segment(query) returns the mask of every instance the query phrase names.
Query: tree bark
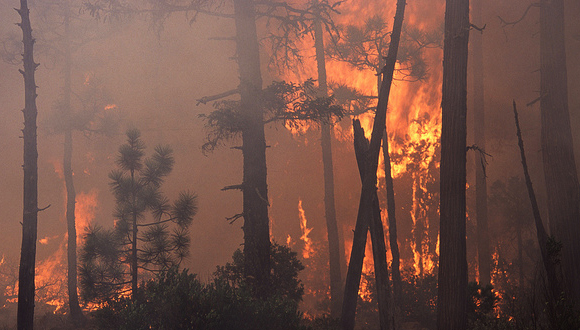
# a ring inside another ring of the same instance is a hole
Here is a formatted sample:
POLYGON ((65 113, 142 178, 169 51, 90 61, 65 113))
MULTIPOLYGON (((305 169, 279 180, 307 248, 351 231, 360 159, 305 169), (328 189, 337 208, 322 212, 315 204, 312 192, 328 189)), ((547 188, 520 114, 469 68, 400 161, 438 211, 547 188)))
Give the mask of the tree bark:
POLYGON ((549 222, 551 235, 558 241, 562 243, 561 262, 564 283, 563 287, 567 298, 576 303, 580 302, 580 239, 580 189, 574 155, 568 103, 567 73, 564 34, 564 5, 563 0, 542 0, 540 8, 540 44, 541 98, 540 102, 541 110, 541 140, 545 182, 547 191, 549 222))
MULTIPOLYGON (((488 224, 487 187, 485 168, 485 164, 481 159, 481 153, 474 153, 476 182, 475 183, 476 205, 477 235, 478 259, 478 268, 479 282, 483 286, 491 283, 491 256, 489 243, 488 224)), ((483 43, 483 33, 476 33, 472 37, 471 41, 473 54, 473 63, 472 65, 474 78, 473 83, 473 96, 474 144, 484 151, 486 147, 485 134, 485 115, 484 92, 484 84, 483 43)), ((474 24, 478 25, 482 25, 482 0, 474 0, 472 10, 474 24)))
MULTIPOLYGON (((325 215, 327 227, 327 235, 329 247, 330 289, 331 304, 330 305, 330 317, 335 318, 340 318, 340 309, 342 305, 342 289, 341 256, 345 254, 340 249, 338 229, 336 214, 334 192, 334 178, 331 139, 332 126, 329 124, 321 123, 321 143, 324 181, 324 193, 325 215)), ((324 97, 328 96, 328 91, 324 47, 323 31, 320 20, 315 20, 314 24, 316 56, 318 75, 319 93, 324 97)))
MULTIPOLYGON (((72 123, 68 123, 67 129, 64 133, 63 175, 64 175, 67 196, 66 203, 66 216, 68 237, 67 246, 67 285, 69 301, 70 316, 74 322, 80 321, 82 317, 82 311, 79 304, 77 285, 77 246, 76 241, 77 237, 75 212, 76 194, 73 178, 72 162, 73 146, 73 132, 72 123)), ((65 110, 68 114, 67 119, 71 120, 71 92, 72 58, 70 44, 70 9, 68 0, 65 4, 65 10, 64 25, 65 31, 64 35, 65 39, 64 46, 64 104, 65 110)))
POLYGON ((24 142, 23 153, 23 210, 21 255, 19 273, 17 324, 18 330, 33 330, 34 314, 35 286, 35 267, 37 232, 38 200, 38 171, 37 130, 36 121, 37 117, 35 71, 38 65, 34 62, 33 53, 34 40, 32 34, 28 5, 26 0, 20 0, 20 9, 17 10, 21 17, 20 26, 23 32, 23 42, 24 46, 23 59, 24 70, 19 71, 23 74, 25 87, 25 107, 23 111, 24 121, 23 138, 24 142))
POLYGON ((442 102, 441 164, 440 169, 440 255, 438 287, 437 329, 442 330, 464 330, 467 326, 467 276, 466 243, 466 153, 467 75, 468 42, 470 25, 469 18, 469 0, 446 0, 443 75, 442 102))
POLYGON ((267 184, 266 149, 262 108, 259 100, 262 89, 262 81, 260 67, 260 61, 255 18, 254 0, 234 0, 237 51, 240 80, 241 110, 243 123, 242 136, 243 144, 242 148, 243 156, 243 196, 245 273, 246 279, 254 286, 256 296, 263 296, 267 294, 269 284, 270 264, 270 251, 267 184))
POLYGON ((370 145, 365 155, 365 168, 358 213, 350 261, 347 274, 341 320, 342 318, 343 329, 348 330, 353 329, 356 312, 356 302, 360 277, 358 268, 362 266, 362 258, 364 258, 364 245, 361 241, 366 241, 366 222, 357 220, 372 217, 373 197, 376 193, 377 169, 382 137, 385 131, 386 115, 388 101, 398 50, 402 25, 406 3, 405 0, 398 0, 389 50, 382 73, 382 82, 379 94, 377 109, 372 129, 370 145), (364 230, 364 235, 359 232, 364 230))

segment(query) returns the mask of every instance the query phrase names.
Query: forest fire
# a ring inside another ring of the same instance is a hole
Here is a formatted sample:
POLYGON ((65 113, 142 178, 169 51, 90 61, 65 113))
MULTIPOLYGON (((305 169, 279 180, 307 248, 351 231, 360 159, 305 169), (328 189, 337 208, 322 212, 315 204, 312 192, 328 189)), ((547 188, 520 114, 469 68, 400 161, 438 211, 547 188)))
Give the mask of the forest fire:
POLYGON ((376 329, 391 323, 398 329, 580 328, 580 266, 574 259, 580 252, 580 221, 580 197, 568 192, 579 191, 574 143, 580 135, 572 110, 579 107, 580 59, 573 56, 580 48, 578 41, 580 3, 566 0, 543 1, 541 6, 501 1, 402 0, 188 1, 93 0, 71 1, 22 1, 16 13, 0 1, 0 80, 3 111, 0 133, 5 156, 0 164, 6 189, 0 199, 4 222, 0 266, 0 328, 15 328, 22 310, 29 323, 64 321, 68 330, 84 318, 88 328, 178 328, 180 323, 220 329, 307 328, 376 329), (513 118, 504 108, 512 98, 527 106, 517 127, 520 151, 514 149, 513 118), (530 159, 529 173, 524 161, 523 134, 530 159), (367 152, 358 123, 372 143, 367 152), (567 11, 552 7, 566 2, 567 11), (526 180, 521 178, 520 153, 526 180))

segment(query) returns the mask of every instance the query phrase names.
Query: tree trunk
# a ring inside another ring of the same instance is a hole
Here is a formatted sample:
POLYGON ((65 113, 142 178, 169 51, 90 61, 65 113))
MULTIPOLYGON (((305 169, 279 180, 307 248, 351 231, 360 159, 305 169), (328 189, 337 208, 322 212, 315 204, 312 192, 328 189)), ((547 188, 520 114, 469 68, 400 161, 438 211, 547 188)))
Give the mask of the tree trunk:
POLYGON ((131 255, 130 260, 131 282, 131 299, 135 300, 138 287, 138 264, 137 243, 138 239, 137 208, 136 183, 135 178, 135 174, 133 169, 131 169, 131 181, 133 186, 132 197, 132 220, 131 255))
POLYGON ((241 110, 243 125, 242 133, 243 147, 243 197, 245 274, 246 278, 253 285, 256 296, 265 296, 268 292, 270 268, 270 251, 269 228, 266 156, 265 152, 266 148, 262 108, 259 100, 262 89, 262 81, 260 67, 260 61, 255 18, 254 0, 234 0, 234 6, 238 63, 240 78, 241 110))
MULTIPOLYGON (((67 198, 66 203, 66 216, 68 237, 67 252, 67 285, 69 301, 70 316, 74 322, 78 322, 82 317, 82 311, 79 304, 77 285, 77 246, 76 241, 77 237, 76 228, 75 209, 76 195, 73 178, 72 161, 73 146, 72 131, 72 126, 70 122, 64 134, 64 142, 63 171, 65 182, 67 198)), ((70 43, 70 11, 68 0, 65 4, 65 31, 64 35, 65 39, 64 46, 65 61, 64 74, 64 104, 67 114, 66 118, 70 120, 71 116, 71 95, 72 91, 71 84, 71 69, 72 63, 70 43)))
POLYGON ((397 231, 396 210, 393 179, 392 175, 387 132, 386 130, 383 139, 383 148, 385 172, 387 203, 387 208, 389 232, 390 247, 392 256, 392 268, 393 288, 395 307, 397 309, 402 300, 402 295, 400 265, 400 255, 397 238, 397 231))
POLYGON ((442 330, 464 330, 467 326, 467 272, 466 249, 466 162, 467 67, 468 45, 470 24, 469 19, 469 0, 446 0, 443 75, 440 186, 440 255, 438 287, 437 329, 442 330))
MULTIPOLYGON (((334 190, 334 179, 331 140, 332 125, 324 123, 321 126, 321 141, 324 183, 324 196, 325 212, 329 250, 330 286, 330 295, 331 299, 330 310, 330 317, 335 318, 340 318, 340 309, 342 305, 342 289, 341 258, 344 254, 340 249, 338 229, 336 217, 334 190)), ((323 33, 321 22, 317 19, 314 24, 316 56, 318 72, 318 79, 320 94, 325 97, 328 96, 328 92, 325 61, 323 33)))
POLYGON ((540 32, 541 90, 541 140, 545 180, 548 199, 548 210, 551 235, 558 241, 562 243, 561 260, 564 283, 563 287, 567 297, 572 302, 580 303, 580 239, 580 189, 574 155, 568 103, 567 74, 564 33, 564 7, 563 0, 542 0, 540 8, 540 32))
MULTIPOLYGON (((364 213, 366 220, 362 218, 357 218, 357 222, 361 222, 366 225, 370 233, 372 243, 375 274, 377 299, 379 308, 379 317, 381 329, 393 329, 393 321, 390 315, 389 304, 390 294, 388 267, 386 260, 386 247, 384 239, 384 234, 378 197, 375 190, 373 198, 372 209, 364 213)), ((368 150, 368 142, 359 121, 355 120, 353 125, 355 140, 355 152, 359 169, 361 180, 364 179, 366 167, 365 161, 365 155, 368 150)), ((357 270, 357 274, 360 284, 360 278, 362 271, 362 267, 364 256, 364 248, 363 250, 363 259, 357 261, 361 266, 357 270)), ((367 231, 364 231, 365 239, 367 231)))
POLYGON ((370 144, 368 151, 365 155, 364 178, 362 186, 356 227, 346 281, 342 312, 342 322, 344 330, 349 330, 354 328, 354 323, 356 311, 356 302, 360 277, 358 268, 362 267, 362 260, 364 257, 364 248, 366 241, 366 227, 367 223, 358 219, 372 218, 373 197, 376 193, 376 183, 377 179, 376 175, 381 144, 381 140, 385 130, 386 114, 388 101, 398 50, 401 31, 404 15, 404 11, 406 4, 405 0, 398 0, 389 50, 385 65, 382 71, 382 82, 379 94, 377 109, 373 125, 370 144), (364 230, 364 235, 359 232, 364 230))
MULTIPOLYGON (((476 180, 475 184, 476 204, 477 236, 478 258, 478 272, 480 284, 484 286, 491 283, 491 256, 489 243, 488 224, 487 189, 487 185, 484 164, 481 153, 474 152, 475 166, 475 172, 476 180)), ((483 33, 476 33, 472 37, 471 41, 473 54, 473 63, 472 65, 474 78, 473 87, 473 96, 474 144, 484 151, 486 147, 485 134, 485 122, 483 58, 483 33)), ((472 7, 474 24, 478 25, 482 24, 482 0, 475 0, 472 7)))
POLYGON ((23 210, 21 255, 19 273, 17 324, 18 330, 33 330, 35 290, 35 266, 37 231, 38 201, 38 171, 37 130, 36 121, 37 117, 35 71, 38 65, 34 62, 33 53, 34 41, 30 22, 28 5, 26 0, 21 0, 18 12, 21 17, 20 26, 23 32, 23 41, 24 47, 23 58, 24 70, 19 71, 23 74, 25 86, 25 107, 23 111, 24 119, 23 139, 24 143, 23 158, 23 210))

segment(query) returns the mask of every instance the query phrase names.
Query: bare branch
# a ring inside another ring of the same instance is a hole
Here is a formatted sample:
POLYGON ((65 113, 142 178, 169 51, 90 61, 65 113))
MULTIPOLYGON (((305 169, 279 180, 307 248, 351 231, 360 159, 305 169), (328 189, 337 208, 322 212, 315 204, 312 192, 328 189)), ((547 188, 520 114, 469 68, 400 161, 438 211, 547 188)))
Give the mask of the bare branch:
POLYGON ((206 96, 201 98, 197 100, 197 104, 195 105, 206 104, 209 102, 218 100, 232 95, 239 94, 240 91, 239 88, 238 88, 231 90, 218 94, 210 96, 206 96))

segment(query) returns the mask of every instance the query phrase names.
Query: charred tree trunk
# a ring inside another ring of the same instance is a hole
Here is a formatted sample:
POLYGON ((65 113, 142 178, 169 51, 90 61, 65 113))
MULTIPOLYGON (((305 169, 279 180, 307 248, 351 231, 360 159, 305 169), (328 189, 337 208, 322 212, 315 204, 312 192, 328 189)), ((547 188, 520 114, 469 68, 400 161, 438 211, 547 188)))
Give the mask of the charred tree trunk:
MULTIPOLYGON (((483 286, 491 283, 491 256, 489 243, 488 224, 487 187, 485 168, 485 164, 481 159, 481 153, 474 153, 475 163, 475 172, 476 180, 475 184, 476 204, 477 236, 479 282, 483 286)), ((483 62, 483 33, 475 33, 471 40, 473 55, 473 63, 472 65, 474 78, 473 83, 473 96, 474 144, 484 151, 486 147, 485 134, 485 120, 483 62)), ((473 3, 473 20, 475 24, 482 24, 482 0, 475 0, 473 3)))
POLYGON ((437 329, 442 330, 463 330, 467 328, 467 271, 466 248, 466 154, 467 74, 468 44, 470 24, 469 19, 469 0, 446 0, 442 98, 441 166, 440 171, 440 254, 438 288, 437 329))
MULTIPOLYGON (((390 315, 389 304, 390 294, 388 267, 386 260, 386 247, 384 238, 384 234, 378 197, 375 190, 371 210, 364 210, 364 216, 367 218, 362 218, 363 214, 361 212, 361 219, 357 218, 357 224, 360 222, 366 225, 370 233, 373 251, 373 259, 374 263, 377 298, 379 309, 379 317, 381 329, 393 329, 393 321, 390 315)), ((368 141, 365 137, 364 131, 358 120, 354 120, 353 124, 355 143, 355 152, 359 169, 361 180, 364 180, 366 168, 366 163, 365 155, 368 150, 369 145, 368 141)), ((362 271, 362 261, 364 261, 364 249, 363 252, 363 258, 359 260, 360 268, 355 268, 358 272, 359 284, 362 271)), ((366 230, 364 230, 366 246, 366 230)))
POLYGON ((269 287, 270 261, 270 252, 267 181, 266 156, 266 148, 262 108, 260 102, 260 96, 262 89, 259 50, 256 28, 254 0, 234 0, 237 51, 240 80, 241 110, 243 123, 242 136, 243 144, 242 148, 243 156, 243 197, 245 274, 246 278, 253 286, 257 296, 265 296, 269 287))
POLYGON ((23 42, 24 46, 23 59, 24 70, 20 70, 24 77, 25 91, 24 125, 23 134, 24 145, 23 156, 23 170, 24 174, 23 187, 23 210, 21 255, 19 273, 17 324, 18 330, 33 330, 35 290, 35 267, 37 232, 38 200, 38 171, 37 130, 36 121, 37 117, 35 71, 38 65, 34 62, 33 51, 34 40, 32 34, 28 5, 26 0, 20 0, 20 9, 17 10, 21 17, 20 26, 23 32, 23 42))
POLYGON ((396 210, 394 188, 391 167, 387 132, 386 130, 383 139, 383 148, 385 172, 387 203, 387 208, 389 232, 390 247, 392 256, 392 267, 393 291, 395 304, 401 304, 402 295, 400 265, 400 255, 397 238, 397 231, 396 210))
MULTIPOLYGON (((321 143, 325 194, 324 198, 327 233, 329 248, 330 288, 331 301, 330 316, 334 318, 340 318, 340 309, 342 305, 342 288, 341 257, 343 254, 340 248, 334 196, 334 179, 332 153, 331 138, 332 125, 324 123, 321 126, 321 143)), ((325 98, 328 94, 324 48, 323 30, 320 21, 316 20, 314 24, 316 56, 318 73, 318 80, 320 92, 325 98)))
POLYGON ((545 181, 548 199, 548 210, 551 235, 558 241, 562 243, 561 261, 566 298, 575 303, 580 303, 580 238, 580 189, 574 155, 568 103, 567 74, 564 33, 564 0, 542 0, 540 8, 540 24, 541 98, 541 140, 545 181))
MULTIPOLYGON (((69 301, 70 316, 74 322, 80 321, 82 317, 82 311, 79 304, 77 285, 77 247, 76 240, 77 238, 75 213, 76 193, 74 185, 72 165, 73 143, 73 130, 70 122, 64 134, 63 172, 64 176, 67 196, 66 203, 66 216, 68 237, 67 246, 67 285, 69 301)), ((65 57, 64 61, 65 65, 64 70, 64 106, 68 116, 65 117, 70 119, 71 109, 71 95, 72 91, 71 84, 71 73, 72 60, 70 44, 70 12, 69 3, 66 1, 65 16, 65 36, 64 51, 65 57)))
POLYGON ((397 56, 406 0, 398 0, 389 50, 385 65, 382 71, 382 80, 373 127, 369 149, 365 154, 365 168, 358 213, 350 261, 347 274, 341 319, 344 330, 354 329, 356 310, 356 303, 360 279, 360 275, 366 240, 366 220, 359 221, 359 219, 372 218, 373 197, 376 193, 376 175, 381 144, 381 140, 385 130, 387 105, 397 56))

